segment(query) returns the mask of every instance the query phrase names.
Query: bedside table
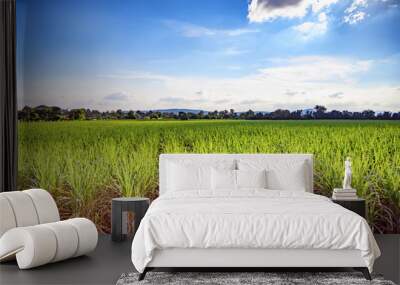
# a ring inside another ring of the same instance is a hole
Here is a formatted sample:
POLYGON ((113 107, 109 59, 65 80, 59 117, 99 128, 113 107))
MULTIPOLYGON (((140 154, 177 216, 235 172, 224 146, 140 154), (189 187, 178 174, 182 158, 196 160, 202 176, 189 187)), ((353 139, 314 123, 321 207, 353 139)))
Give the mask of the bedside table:
POLYGON ((366 204, 365 199, 359 198, 349 200, 331 199, 333 198, 330 199, 335 203, 338 204, 347 209, 356 213, 361 216, 361 217, 366 218, 366 204))
POLYGON ((121 197, 112 199, 112 206, 111 229, 111 233, 112 241, 116 241, 131 240, 134 236, 138 227, 148 208, 150 203, 150 199, 146 198, 138 197, 121 197))

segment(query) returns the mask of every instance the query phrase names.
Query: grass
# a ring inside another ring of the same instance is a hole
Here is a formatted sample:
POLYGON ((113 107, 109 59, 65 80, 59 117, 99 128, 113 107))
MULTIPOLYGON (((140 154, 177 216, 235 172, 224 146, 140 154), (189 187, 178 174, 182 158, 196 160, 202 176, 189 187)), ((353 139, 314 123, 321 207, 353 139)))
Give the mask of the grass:
POLYGON ((367 199, 368 209, 368 220, 375 232, 400 233, 400 123, 393 121, 244 121, 236 120, 208 121, 84 121, 19 123, 19 188, 40 187, 49 190, 56 198, 59 205, 64 213, 64 217, 83 215, 93 218, 103 231, 109 231, 109 218, 110 198, 118 195, 156 197, 158 187, 158 154, 165 153, 310 153, 315 154, 314 187, 317 193, 330 196, 333 188, 341 185, 343 174, 343 160, 349 155, 353 160, 353 185, 358 191, 358 195, 367 199))

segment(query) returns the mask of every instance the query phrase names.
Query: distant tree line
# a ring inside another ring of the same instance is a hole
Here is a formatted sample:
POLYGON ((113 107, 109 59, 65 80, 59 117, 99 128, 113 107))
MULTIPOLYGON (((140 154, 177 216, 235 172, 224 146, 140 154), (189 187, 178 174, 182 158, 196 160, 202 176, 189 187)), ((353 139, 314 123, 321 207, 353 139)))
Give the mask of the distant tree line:
POLYGON ((249 110, 246 112, 236 112, 232 109, 228 110, 208 112, 201 111, 196 113, 192 112, 139 111, 135 111, 131 110, 127 111, 120 110, 112 111, 101 111, 82 108, 76 109, 63 109, 59 107, 42 105, 35 107, 31 107, 25 106, 22 110, 18 111, 18 119, 22 121, 52 121, 75 120, 121 120, 126 119, 131 120, 172 119, 181 120, 204 119, 233 119, 256 120, 301 120, 324 119, 375 120, 400 120, 400 112, 381 112, 377 113, 372 110, 365 110, 361 112, 340 111, 336 110, 328 111, 324 106, 318 105, 311 109, 291 111, 284 109, 278 109, 272 112, 256 112, 249 110))

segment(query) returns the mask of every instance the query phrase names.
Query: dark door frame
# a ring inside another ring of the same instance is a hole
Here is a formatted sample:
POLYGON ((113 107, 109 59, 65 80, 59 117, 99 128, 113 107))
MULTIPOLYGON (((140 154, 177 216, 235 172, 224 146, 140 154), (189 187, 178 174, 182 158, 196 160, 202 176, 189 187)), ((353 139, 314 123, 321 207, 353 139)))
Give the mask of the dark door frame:
POLYGON ((1 0, 0 3, 0 192, 7 191, 13 191, 17 190, 17 156, 18 152, 17 145, 17 109, 16 74, 16 0, 1 0))

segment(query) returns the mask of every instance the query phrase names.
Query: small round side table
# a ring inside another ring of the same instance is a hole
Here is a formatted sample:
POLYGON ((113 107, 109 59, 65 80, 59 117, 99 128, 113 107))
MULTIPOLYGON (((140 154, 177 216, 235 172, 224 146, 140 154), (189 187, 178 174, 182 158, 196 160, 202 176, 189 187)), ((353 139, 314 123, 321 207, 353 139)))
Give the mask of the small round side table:
POLYGON ((111 229, 111 233, 112 241, 122 241, 127 239, 131 239, 134 237, 135 233, 139 226, 141 220, 144 216, 149 206, 150 202, 149 198, 137 197, 122 197, 112 199, 112 206, 111 229))

